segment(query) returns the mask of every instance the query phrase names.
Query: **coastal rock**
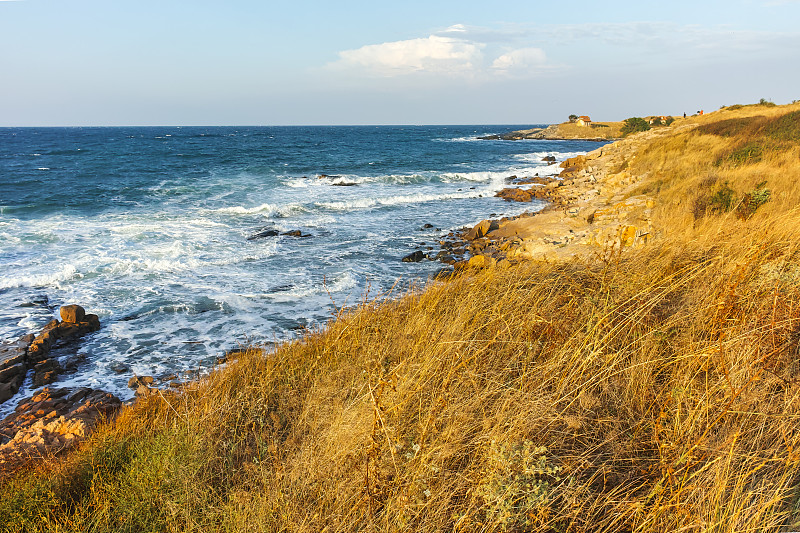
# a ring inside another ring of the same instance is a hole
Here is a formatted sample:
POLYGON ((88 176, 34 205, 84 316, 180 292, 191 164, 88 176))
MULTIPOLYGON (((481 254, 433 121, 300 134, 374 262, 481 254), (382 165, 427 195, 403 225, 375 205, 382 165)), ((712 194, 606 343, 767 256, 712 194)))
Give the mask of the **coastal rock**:
POLYGON ((280 235, 285 236, 296 237, 300 238, 311 237, 311 235, 309 234, 303 234, 301 230, 292 230, 280 234, 280 235))
POLYGON ((34 396, 22 400, 14 412, 0 422, 0 477, 7 475, 31 462, 51 453, 56 453, 72 447, 90 434, 100 420, 114 416, 122 404, 118 397, 103 391, 89 388, 71 389, 53 389, 45 388, 34 396))
POLYGON ((552 163, 556 162, 556 158, 553 156, 545 156, 542 160, 543 162, 547 162, 552 163))
POLYGON ((470 258, 467 265, 471 268, 490 268, 496 265, 496 259, 488 255, 477 255, 470 258))
POLYGON ((500 224, 496 221, 492 220, 483 220, 466 233, 464 238, 469 241, 484 237, 487 233, 498 228, 500 224))
POLYGON ((128 388, 133 389, 138 389, 141 385, 147 386, 151 386, 154 382, 154 378, 151 376, 135 376, 130 378, 128 382, 128 388))
POLYGON ((84 309, 76 304, 61 307, 63 321, 53 320, 45 325, 38 335, 30 334, 22 337, 13 343, 0 345, 0 403, 7 401, 18 392, 28 370, 34 370, 33 383, 37 387, 52 383, 63 370, 56 359, 47 357, 53 348, 66 345, 75 339, 88 333, 100 329, 100 321, 98 315, 86 314, 84 309))
POLYGON ((425 257, 425 253, 420 250, 418 250, 402 258, 402 262, 421 262, 425 257))
POLYGON ((533 197, 531 193, 527 190, 516 188, 505 188, 494 195, 507 201, 526 202, 530 202, 533 197))
POLYGON ((263 230, 259 232, 248 237, 246 240, 251 241, 269 237, 277 236, 281 233, 277 230, 273 229, 266 229, 268 230, 263 230))
POLYGON ((67 323, 77 323, 85 321, 86 314, 84 308, 78 305, 72 304, 70 305, 65 305, 60 308, 60 315, 63 321, 67 323))

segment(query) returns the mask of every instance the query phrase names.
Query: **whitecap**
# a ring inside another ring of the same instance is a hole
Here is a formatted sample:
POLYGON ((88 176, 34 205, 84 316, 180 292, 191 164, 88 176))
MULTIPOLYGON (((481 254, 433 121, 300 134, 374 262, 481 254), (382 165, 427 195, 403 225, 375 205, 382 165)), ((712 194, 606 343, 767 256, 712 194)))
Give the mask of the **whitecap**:
POLYGON ((0 289, 4 289, 22 287, 41 287, 54 285, 61 282, 70 280, 77 276, 77 268, 71 264, 65 264, 56 272, 51 273, 33 274, 16 277, 11 277, 0 280, 0 289))

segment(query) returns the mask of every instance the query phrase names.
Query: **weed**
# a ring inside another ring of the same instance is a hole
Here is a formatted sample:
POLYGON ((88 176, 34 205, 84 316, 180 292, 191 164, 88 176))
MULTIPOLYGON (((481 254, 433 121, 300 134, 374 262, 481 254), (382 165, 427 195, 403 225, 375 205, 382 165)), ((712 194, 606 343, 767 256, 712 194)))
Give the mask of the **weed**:
POLYGON ((721 114, 728 119, 760 118, 715 126, 713 113, 701 119, 707 135, 674 129, 657 139, 642 140, 626 169, 655 199, 651 224, 664 234, 643 249, 605 249, 594 259, 531 263, 467 273, 391 299, 382 297, 340 310, 332 322, 292 343, 244 351, 222 368, 178 393, 153 396, 123 410, 114 425, 102 427, 78 452, 6 482, 0 494, 0 529, 11 532, 216 531, 354 532, 619 531, 785 531, 800 521, 797 486, 800 479, 800 291, 797 244, 800 240, 800 167, 792 117, 781 107, 748 106, 721 114), (717 165, 717 159, 752 141, 765 148, 761 161, 746 165, 717 165), (705 199, 693 221, 694 197, 705 199), (738 216, 705 216, 732 210, 738 216))
POLYGON ((746 220, 750 218, 755 214, 756 210, 770 200, 771 192, 766 186, 767 182, 763 181, 750 191, 746 193, 739 204, 738 204, 736 213, 739 218, 746 220))
POLYGON ((737 166, 740 165, 746 165, 755 163, 759 161, 763 158, 765 151, 764 146, 758 142, 748 142, 734 149, 726 156, 719 161, 721 162, 725 161, 737 166))
POLYGON ((484 478, 477 487, 477 493, 484 501, 484 513, 489 523, 503 531, 516 530, 532 526, 534 518, 539 510, 549 504, 553 498, 554 484, 561 482, 559 475, 562 469, 548 460, 546 446, 535 446, 529 439, 520 443, 509 445, 500 444, 495 441, 491 443, 488 460, 489 466, 484 478))

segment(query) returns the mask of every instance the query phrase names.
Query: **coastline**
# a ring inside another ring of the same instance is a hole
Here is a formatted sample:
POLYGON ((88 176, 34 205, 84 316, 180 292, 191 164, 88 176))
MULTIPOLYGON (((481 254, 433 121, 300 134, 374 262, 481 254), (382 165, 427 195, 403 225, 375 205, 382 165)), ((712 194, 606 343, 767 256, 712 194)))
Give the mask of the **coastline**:
MULTIPOLYGON (((506 180, 510 186, 495 194, 507 201, 546 201, 541 210, 508 217, 486 219, 474 226, 451 232, 440 241, 441 251, 436 255, 419 250, 405 257, 402 261, 438 260, 454 268, 441 270, 432 278, 445 279, 474 270, 497 268, 504 269, 529 261, 561 261, 600 253, 607 254, 646 244, 657 234, 652 225, 653 198, 645 194, 633 194, 643 178, 624 170, 641 144, 695 126, 688 125, 653 130, 610 143, 588 153, 567 159, 560 163, 561 172, 550 176, 511 176, 506 180)), ((34 396, 17 400, 18 406, 3 422, 6 429, 5 442, 0 450, 0 476, 7 464, 6 475, 34 457, 67 450, 87 438, 100 417, 113 420, 122 406, 118 398, 105 391, 85 388, 73 389, 57 388, 38 389, 34 396)), ((128 383, 136 392, 134 399, 124 404, 131 405, 150 396, 159 389, 152 376, 134 376, 128 383)), ((171 380, 160 380, 170 388, 177 390, 171 380)), ((38 338, 47 334, 54 327, 51 323, 38 338)), ((235 350, 219 360, 232 359, 235 350)))
POLYGON ((506 219, 487 219, 472 228, 463 228, 459 235, 461 242, 454 244, 474 251, 471 258, 455 264, 456 271, 467 268, 508 267, 513 264, 531 260, 563 260, 578 256, 586 257, 593 254, 617 252, 624 248, 640 247, 659 235, 659 229, 653 227, 652 214, 655 203, 655 197, 636 191, 645 177, 625 170, 643 143, 692 129, 694 124, 655 129, 618 140, 588 153, 561 162, 561 173, 524 188, 510 188, 500 192, 510 201, 519 196, 518 191, 525 191, 522 201, 530 201, 531 197, 547 200, 548 204, 540 211, 506 219))
MULTIPOLYGON (((57 336, 52 335, 52 340, 47 342, 58 343, 59 354, 71 352, 70 356, 51 357, 45 364, 37 360, 35 365, 31 362, 25 369, 36 377, 48 373, 48 379, 34 379, 29 375, 25 386, 20 388, 21 382, 8 390, 14 393, 5 405, 0 447, 0 471, 4 462, 10 465, 24 464, 15 446, 25 440, 26 455, 39 457, 68 449, 90 436, 95 417, 83 418, 72 424, 72 413, 90 400, 89 410, 110 419, 114 417, 120 406, 119 399, 115 396, 110 408, 94 408, 101 395, 114 394, 126 397, 118 390, 95 385, 90 389, 83 386, 87 383, 72 379, 71 372, 59 367, 65 365, 73 367, 82 364, 86 360, 78 358, 81 348, 81 342, 73 339, 68 347, 63 346, 67 339, 58 340, 57 336), (71 376, 58 376, 62 372, 71 376), (8 452, 11 458, 2 457, 8 452)), ((168 390, 173 383, 174 377, 163 377, 149 372, 144 375, 134 375, 135 383, 128 382, 128 389, 133 389, 136 393, 133 399, 123 403, 130 404, 148 396, 157 389, 168 390)), ((57 331, 60 326, 51 323, 32 337, 46 336, 50 330, 57 331)), ((476 242, 467 244, 468 255, 481 255, 476 242)), ((316 183, 342 184, 325 175, 320 175, 316 183)), ((131 370, 127 364, 113 370, 118 375, 131 370)), ((30 348, 33 339, 29 339, 22 351, 30 348)), ((21 371, 15 374, 15 379, 26 377, 21 371)), ((251 235, 245 239, 249 242, 256 240, 251 235)), ((39 347, 41 342, 32 343, 39 347)), ((4 367, 0 366, 0 370, 7 371, 4 367)), ((507 210, 512 213, 520 210, 507 210)))
POLYGON ((623 122, 602 122, 584 126, 567 122, 568 123, 553 124, 543 128, 535 128, 523 130, 517 130, 502 134, 478 137, 482 140, 504 140, 508 141, 529 140, 577 140, 601 142, 617 141, 622 137, 621 130, 623 122))
MULTIPOLYGON (((298 341, 236 354, 226 366, 179 391, 154 394, 125 409, 78 453, 12 480, 0 501, 0 518, 25 524, 80 525, 99 520, 111 530, 135 516, 152 529, 166 530, 187 520, 202 527, 234 530, 253 523, 269 529, 360 531, 384 524, 410 530, 479 531, 502 521, 519 529, 672 530, 703 524, 747 524, 760 530, 795 529, 798 458, 796 353, 800 283, 796 251, 800 189, 796 180, 800 105, 789 114, 760 109, 681 122, 666 130, 632 135, 620 143, 568 161, 555 181, 532 185, 554 201, 543 214, 509 220, 487 220, 469 230, 472 244, 494 232, 553 215, 560 231, 615 232, 620 246, 588 242, 541 243, 564 256, 534 253, 511 268, 514 258, 467 270, 445 283, 432 283, 397 299, 366 301, 298 341), (647 241, 627 245, 624 231, 638 217, 651 225, 647 241), (764 143, 765 158, 740 164, 730 155, 753 142, 764 143), (735 204, 713 203, 720 190, 734 195, 735 204), (37 496, 51 486, 64 487, 50 499, 37 496), (646 203, 626 211, 627 202, 640 196, 646 203)), ((514 232, 526 250, 531 234, 514 232)))

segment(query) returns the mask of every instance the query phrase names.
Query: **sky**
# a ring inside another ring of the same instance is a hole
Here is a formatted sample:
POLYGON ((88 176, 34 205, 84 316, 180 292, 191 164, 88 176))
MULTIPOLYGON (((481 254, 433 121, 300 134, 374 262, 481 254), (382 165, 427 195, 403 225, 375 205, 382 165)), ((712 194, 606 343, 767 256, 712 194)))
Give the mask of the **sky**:
POLYGON ((386 2, 379 0, 266 0, 0 0, 0 126, 224 125, 431 124, 533 124, 563 122, 570 114, 587 115, 598 121, 648 115, 676 115, 765 99, 783 104, 800 98, 800 0, 650 1, 544 0, 409 0, 386 2))

